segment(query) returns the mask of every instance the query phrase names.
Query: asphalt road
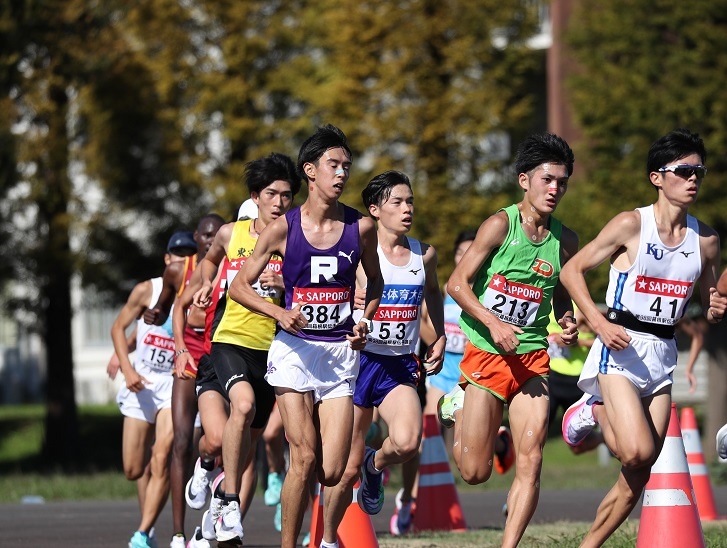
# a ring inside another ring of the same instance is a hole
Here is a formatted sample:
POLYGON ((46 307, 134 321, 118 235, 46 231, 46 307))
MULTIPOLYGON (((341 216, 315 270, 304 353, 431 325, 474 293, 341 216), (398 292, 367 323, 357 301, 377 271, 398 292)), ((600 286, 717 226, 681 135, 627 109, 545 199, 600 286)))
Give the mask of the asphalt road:
MULTIPOLYGON (((138 522, 139 516, 136 502, 91 501, 87 502, 65 502, 38 504, 0 504, 0 546, 7 548, 52 546, 56 548, 78 548, 125 547, 138 522)), ((606 490, 546 490, 541 493, 540 501, 532 523, 543 523, 565 520, 590 522, 606 490)), ((489 528, 501 529, 504 525, 502 508, 507 492, 489 491, 484 486, 482 491, 459 493, 460 501, 469 529, 489 528)), ((256 497, 244 523, 245 547, 279 547, 280 536, 272 526, 274 508, 265 507, 261 497, 256 497)), ((171 535, 171 509, 168 503, 157 523, 157 536, 160 548, 167 548, 171 535)), ((394 508, 393 496, 387 493, 387 499, 382 513, 372 518, 377 535, 389 534, 389 520, 394 508)), ((727 487, 714 488, 715 503, 720 514, 727 514, 727 487)), ((187 535, 191 534, 195 525, 201 518, 202 512, 189 510, 187 514, 187 535)), ((305 534, 311 518, 307 514, 304 523, 305 534)), ((640 504, 631 516, 637 519, 640 514, 640 504)))

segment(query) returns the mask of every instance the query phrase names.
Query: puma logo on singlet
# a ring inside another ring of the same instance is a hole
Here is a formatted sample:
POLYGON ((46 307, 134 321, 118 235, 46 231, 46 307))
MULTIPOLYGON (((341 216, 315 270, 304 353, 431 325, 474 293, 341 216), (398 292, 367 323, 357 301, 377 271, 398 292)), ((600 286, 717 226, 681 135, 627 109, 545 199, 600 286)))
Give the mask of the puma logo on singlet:
POLYGON ((339 251, 338 254, 339 257, 344 257, 348 259, 350 264, 352 264, 352 256, 354 252, 354 250, 353 250, 348 254, 344 253, 343 251, 339 251))
POLYGON ((413 273, 411 274, 417 275, 420 270, 421 272, 421 269, 411 269, 409 272, 413 273))
POLYGON ((680 253, 684 255, 687 259, 691 254, 695 253, 693 251, 691 252, 680 251, 680 253))

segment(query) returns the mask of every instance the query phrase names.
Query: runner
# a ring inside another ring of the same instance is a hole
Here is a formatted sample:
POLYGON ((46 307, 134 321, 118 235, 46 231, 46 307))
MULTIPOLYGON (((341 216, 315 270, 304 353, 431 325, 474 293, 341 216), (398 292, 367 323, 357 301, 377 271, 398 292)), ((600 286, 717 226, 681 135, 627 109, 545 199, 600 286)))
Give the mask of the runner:
MULTIPOLYGON (((113 324, 111 334, 117 360, 126 381, 117 394, 117 402, 124 417, 122 450, 124 470, 127 479, 136 480, 141 514, 141 523, 129 542, 129 548, 144 548, 157 545, 153 535, 153 526, 166 501, 169 489, 169 475, 168 458, 173 438, 171 415, 172 379, 171 373, 174 365, 174 343, 169 332, 170 326, 152 326, 139 319, 142 314, 160 296, 162 285, 162 278, 155 278, 137 284, 113 324), (136 321, 136 336, 133 343, 126 337, 126 329, 136 321), (129 352, 136 350, 134 365, 130 362, 129 352)), ((165 258, 167 266, 182 257, 174 256, 171 251, 188 254, 189 241, 184 241, 184 233, 176 233, 170 240, 165 258)))
MULTIPOLYGON (((189 375, 182 378, 175 376, 173 381, 172 396, 172 417, 174 432, 171 462, 171 480, 173 531, 172 548, 180 548, 185 540, 184 523, 186 508, 184 493, 184 485, 190 471, 194 445, 194 424, 197 411, 197 402, 193 378, 196 374, 196 370, 190 370, 189 375)), ((197 250, 196 254, 186 257, 184 263, 168 265, 163 275, 163 289, 155 305, 144 312, 144 322, 157 325, 166 321, 175 297, 180 295, 188 283, 199 261, 203 258, 211 244, 217 231, 224 221, 219 215, 209 214, 201 218, 193 235, 197 250)), ((204 311, 191 307, 187 321, 183 347, 176 347, 176 353, 190 352, 194 359, 194 363, 198 363, 204 352, 204 311)))
POLYGON ((685 129, 677 129, 655 141, 648 152, 646 173, 657 194, 657 200, 649 206, 618 214, 564 267, 561 278, 597 335, 577 384, 586 394, 565 412, 563 423, 563 437, 572 447, 581 443, 597 423, 601 425, 606 444, 622 465, 618 480, 599 507, 594 523, 581 546, 601 546, 627 517, 640 498, 664 442, 670 417, 672 376, 677 363, 677 351, 673 327, 682 316, 692 294, 695 282, 699 282, 702 304, 707 321, 720 322, 727 308, 727 298, 720 296, 716 288, 720 255, 719 236, 714 230, 688 214, 689 207, 694 203, 706 172, 706 150, 699 136, 685 129), (611 262, 606 301, 609 308, 604 318, 589 295, 584 274, 607 260, 611 262))
POLYGON ((446 341, 444 326, 443 302, 436 271, 437 257, 434 247, 406 236, 413 224, 414 198, 408 177, 402 172, 388 171, 373 178, 362 193, 364 205, 377 224, 378 252, 384 284, 381 304, 374 318, 372 331, 368 334, 366 347, 361 353, 360 371, 354 395, 354 425, 352 446, 344 476, 338 485, 325 491, 323 546, 338 546, 337 530, 352 499, 353 488, 360 475, 362 479, 357 496, 360 507, 368 514, 378 514, 384 504, 383 469, 390 465, 406 462, 418 454, 422 432, 422 410, 416 386, 420 381, 420 366, 416 353, 419 341, 420 311, 422 300, 426 301, 436 334, 434 342, 428 347, 425 358, 426 375, 437 374, 441 368, 446 341), (378 451, 365 446, 365 437, 373 418, 374 407, 378 408, 381 418, 388 424, 388 435, 378 451))
POLYGON ((447 283, 448 291, 463 310, 460 323, 468 341, 460 367, 463 377, 460 385, 441 399, 440 419, 444 425, 454 421, 454 457, 464 480, 472 485, 488 481, 492 471, 495 444, 507 403, 516 459, 514 480, 507 499, 508 511, 502 545, 517 546, 536 508, 539 495, 542 454, 547 435, 549 362, 547 352, 547 325, 552 302, 564 332, 561 336, 565 344, 574 344, 577 337, 570 298, 557 282, 561 267, 578 249, 577 235, 552 216, 566 191, 574 160, 570 146, 558 136, 546 133, 529 136, 519 147, 516 157, 517 180, 524 193, 523 201, 496 212, 480 226, 475 240, 464 255, 447 283))
POLYGON ((307 180, 309 193, 306 202, 270 224, 261 235, 253 253, 231 285, 230 296, 250 310, 276 319, 281 328, 270 348, 266 379, 273 387, 290 446, 290 465, 282 489, 282 547, 295 547, 309 498, 309 483, 317 470, 320 483, 327 487, 335 486, 342 477, 351 446, 353 423, 353 394, 359 367, 359 350, 365 346, 369 325, 379 304, 383 285, 379 268, 375 227, 372 221, 338 201, 350 173, 351 153, 342 130, 327 124, 303 143, 298 158, 298 170, 307 180), (263 299, 252 286, 275 253, 284 257, 285 309, 263 299), (368 287, 364 318, 357 324, 351 319, 358 262, 363 264, 368 287))
MULTIPOLYGON (((255 453, 251 451, 264 429, 275 401, 274 390, 264 379, 267 367, 268 350, 275 334, 275 322, 270 318, 251 312, 231 299, 228 293, 215 312, 210 359, 217 377, 230 403, 230 414, 224 426, 222 449, 225 472, 223 497, 213 513, 219 512, 220 517, 216 524, 216 537, 219 542, 243 537, 242 516, 239 496, 243 471, 253 459, 255 453)), ((217 268, 225 259, 223 277, 229 284, 254 251, 258 238, 267 225, 286 213, 292 204, 293 197, 300 190, 300 181, 293 161, 283 154, 273 153, 267 157, 250 162, 246 168, 246 182, 252 198, 259 210, 259 217, 226 224, 218 232, 207 254, 200 264, 202 287, 195 295, 195 304, 202 308, 209 303, 217 268)), ((280 273, 282 257, 274 254, 270 257, 265 271, 260 274, 254 285, 257 296, 278 307, 284 288, 280 273)), ((194 475, 211 479, 215 460, 201 460, 194 475)), ((188 498, 194 501, 196 493, 190 492, 188 498)), ((189 488, 194 487, 194 477, 189 488)))

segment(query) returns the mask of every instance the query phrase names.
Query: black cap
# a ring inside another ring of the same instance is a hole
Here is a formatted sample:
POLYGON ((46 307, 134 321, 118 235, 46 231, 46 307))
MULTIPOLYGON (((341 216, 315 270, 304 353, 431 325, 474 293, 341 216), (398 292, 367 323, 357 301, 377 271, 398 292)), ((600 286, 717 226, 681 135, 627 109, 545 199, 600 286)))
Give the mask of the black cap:
POLYGON ((196 253, 197 249, 197 244, 194 239, 193 232, 175 232, 169 240, 167 247, 167 252, 182 256, 187 256, 196 253))

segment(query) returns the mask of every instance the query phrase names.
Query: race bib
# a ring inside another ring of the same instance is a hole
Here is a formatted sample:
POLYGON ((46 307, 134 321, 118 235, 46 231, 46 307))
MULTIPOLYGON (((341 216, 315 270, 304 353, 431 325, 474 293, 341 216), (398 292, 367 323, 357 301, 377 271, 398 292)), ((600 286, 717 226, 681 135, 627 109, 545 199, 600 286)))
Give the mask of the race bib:
POLYGON ((693 282, 670 280, 645 276, 637 276, 635 284, 634 309, 629 311, 636 317, 644 322, 674 325, 682 316, 684 307, 691 294, 693 282))
POLYGON ((174 367, 174 361, 175 347, 173 339, 150 333, 145 336, 143 343, 143 353, 140 358, 144 365, 153 371, 164 373, 171 372, 174 367))
POLYGON ((299 288, 295 287, 293 293, 292 306, 299 305, 301 312, 308 322, 305 330, 330 330, 344 323, 351 316, 351 302, 352 288, 299 288))
MULTIPOLYGON (((220 292, 220 298, 229 287, 236 276, 242 267, 246 259, 244 256, 230 261, 225 273, 226 279, 226 283, 222 284, 220 292)), ((280 299, 282 292, 278 289, 268 287, 263 288, 258 280, 251 286, 262 298, 280 299)), ((282 270, 282 260, 278 259, 271 259, 266 266, 266 270, 273 270, 273 273, 280 274, 282 270)))
POLYGON ((395 346, 411 346, 414 342, 414 334, 418 326, 420 305, 423 295, 421 286, 392 285, 385 288, 382 295, 381 302, 373 319, 373 332, 367 336, 367 341, 376 345, 395 346))
POLYGON ((486 288, 483 298, 483 305, 503 322, 519 326, 527 326, 533 324, 542 300, 543 293, 541 288, 517 282, 510 282, 503 276, 495 274, 486 288))
POLYGON ((445 332, 447 340, 446 345, 446 351, 460 354, 464 354, 465 347, 468 340, 457 323, 445 322, 445 332))

